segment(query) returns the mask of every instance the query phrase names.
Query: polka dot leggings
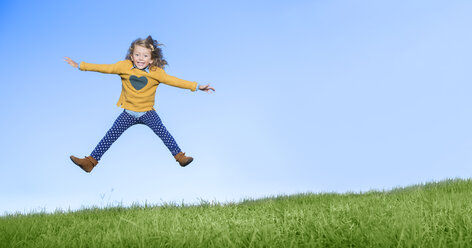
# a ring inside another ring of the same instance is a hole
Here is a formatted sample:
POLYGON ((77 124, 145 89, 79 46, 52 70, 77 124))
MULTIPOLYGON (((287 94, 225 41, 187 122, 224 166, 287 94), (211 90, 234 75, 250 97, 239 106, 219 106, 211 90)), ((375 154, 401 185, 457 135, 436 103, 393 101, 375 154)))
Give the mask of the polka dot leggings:
POLYGON ((146 125, 151 128, 154 132, 164 143, 173 155, 174 156, 181 151, 171 134, 170 134, 162 123, 160 118, 157 113, 153 110, 145 112, 147 113, 141 116, 142 117, 137 118, 129 114, 124 110, 118 117, 111 128, 102 139, 90 155, 98 161, 99 161, 103 155, 110 147, 121 135, 125 131, 130 127, 136 124, 142 124, 146 125))

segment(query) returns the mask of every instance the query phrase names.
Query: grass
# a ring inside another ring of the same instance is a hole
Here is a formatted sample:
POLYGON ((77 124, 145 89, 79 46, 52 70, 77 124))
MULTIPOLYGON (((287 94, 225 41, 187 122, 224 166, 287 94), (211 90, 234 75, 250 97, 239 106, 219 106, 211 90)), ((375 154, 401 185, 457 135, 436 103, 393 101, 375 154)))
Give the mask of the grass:
POLYGON ((257 200, 247 200, 236 204, 217 204, 206 202, 193 206, 180 206, 171 204, 163 206, 140 206, 84 209, 76 212, 60 212, 52 214, 38 213, 23 215, 18 214, 0 217, 0 246, 9 247, 469 247, 472 243, 472 180, 454 179, 395 189, 390 191, 340 194, 329 193, 317 194, 304 194, 274 197, 257 200))

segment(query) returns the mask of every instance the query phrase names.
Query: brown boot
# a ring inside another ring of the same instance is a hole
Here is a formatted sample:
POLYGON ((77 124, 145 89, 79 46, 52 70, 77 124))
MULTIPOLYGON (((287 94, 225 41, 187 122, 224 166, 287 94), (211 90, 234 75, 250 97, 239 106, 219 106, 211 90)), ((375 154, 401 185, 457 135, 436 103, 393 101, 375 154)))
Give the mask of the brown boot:
POLYGON ((182 152, 178 153, 178 154, 174 156, 177 162, 179 162, 180 166, 184 167, 191 163, 194 160, 192 159, 194 158, 185 156, 185 153, 182 152))
POLYGON ((85 171, 85 172, 90 173, 94 167, 98 164, 98 161, 91 156, 86 157, 81 159, 74 156, 70 156, 70 159, 78 166, 85 171))

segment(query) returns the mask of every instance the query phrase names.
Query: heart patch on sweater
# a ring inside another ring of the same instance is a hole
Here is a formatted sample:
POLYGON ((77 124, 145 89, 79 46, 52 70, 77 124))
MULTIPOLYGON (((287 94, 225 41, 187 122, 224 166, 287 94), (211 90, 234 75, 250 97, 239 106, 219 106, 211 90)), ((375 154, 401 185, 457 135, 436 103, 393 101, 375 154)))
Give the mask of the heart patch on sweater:
POLYGON ((145 76, 139 77, 137 77, 133 75, 131 75, 129 79, 132 86, 137 90, 139 90, 145 87, 146 86, 148 81, 146 77, 145 76))

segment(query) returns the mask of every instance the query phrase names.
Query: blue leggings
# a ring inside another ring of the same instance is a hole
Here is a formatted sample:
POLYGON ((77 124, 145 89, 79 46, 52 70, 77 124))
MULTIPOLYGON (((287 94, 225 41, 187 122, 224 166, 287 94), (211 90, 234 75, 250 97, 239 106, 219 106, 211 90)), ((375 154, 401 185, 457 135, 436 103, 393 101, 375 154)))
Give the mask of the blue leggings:
POLYGON ((124 110, 118 117, 111 128, 102 139, 90 155, 98 161, 99 161, 103 155, 110 147, 121 135, 125 131, 130 127, 136 124, 142 124, 146 125, 151 128, 154 132, 164 143, 173 155, 174 156, 181 151, 171 134, 170 134, 162 123, 157 113, 153 110, 145 112, 147 113, 141 116, 142 117, 137 118, 129 114, 124 110))

